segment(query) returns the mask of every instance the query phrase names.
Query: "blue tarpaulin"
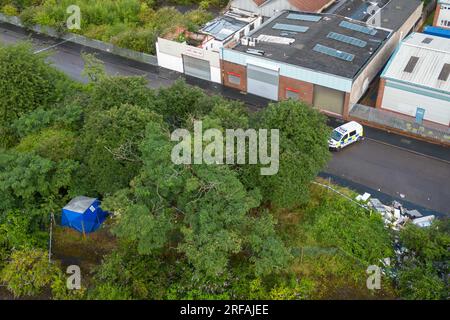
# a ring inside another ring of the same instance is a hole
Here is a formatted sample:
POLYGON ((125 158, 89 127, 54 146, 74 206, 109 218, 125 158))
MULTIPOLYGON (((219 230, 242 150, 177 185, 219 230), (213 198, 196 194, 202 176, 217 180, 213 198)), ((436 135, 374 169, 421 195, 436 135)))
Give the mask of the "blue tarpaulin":
POLYGON ((424 29, 423 33, 430 35, 438 36, 441 37, 446 38, 450 38, 450 30, 437 27, 428 26, 424 29))
POLYGON ((91 233, 97 230, 109 214, 100 208, 100 201, 97 199, 80 196, 71 200, 62 210, 62 216, 61 225, 70 227, 82 233, 91 233))

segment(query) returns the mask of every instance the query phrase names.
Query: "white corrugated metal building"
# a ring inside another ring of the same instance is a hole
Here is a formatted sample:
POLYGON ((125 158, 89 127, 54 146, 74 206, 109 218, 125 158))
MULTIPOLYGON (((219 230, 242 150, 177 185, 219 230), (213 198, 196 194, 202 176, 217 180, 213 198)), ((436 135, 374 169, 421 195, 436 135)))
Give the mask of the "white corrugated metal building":
POLYGON ((309 12, 313 12, 317 13, 321 12, 326 8, 333 4, 336 0, 233 0, 229 3, 231 7, 237 8, 248 11, 267 17, 271 17, 277 14, 281 11, 286 10, 291 10, 309 12))
POLYGON ((401 43, 382 74, 381 79, 377 107, 415 118, 419 124, 424 120, 444 125, 450 126, 450 39, 443 38, 419 33, 414 33, 401 43))

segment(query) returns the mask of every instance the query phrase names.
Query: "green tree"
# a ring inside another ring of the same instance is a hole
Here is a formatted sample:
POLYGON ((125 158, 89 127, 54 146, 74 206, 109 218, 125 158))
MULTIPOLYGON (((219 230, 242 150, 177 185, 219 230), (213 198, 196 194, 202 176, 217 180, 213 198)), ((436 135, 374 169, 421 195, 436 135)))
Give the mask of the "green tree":
POLYGON ((7 287, 16 297, 27 296, 33 296, 41 293, 43 289, 50 286, 54 277, 58 272, 58 267, 48 261, 48 257, 45 251, 37 249, 25 248, 25 249, 13 251, 9 262, 0 273, 1 279, 3 282, 7 283, 7 287))
POLYGON ((309 187, 310 183, 324 167, 329 159, 328 143, 329 129, 326 125, 325 117, 317 111, 302 103, 291 100, 270 105, 257 116, 257 127, 264 129, 278 129, 280 134, 279 172, 275 175, 269 176, 261 176, 258 168, 254 166, 250 167, 244 180, 249 187, 256 186, 260 188, 264 197, 264 201, 268 201, 277 207, 284 208, 293 207, 307 203, 309 196, 309 187))
POLYGON ((260 196, 256 191, 247 191, 234 171, 225 166, 215 166, 199 165, 185 166, 175 165, 171 160, 171 152, 174 144, 169 141, 168 127, 157 123, 150 123, 147 128, 146 136, 141 145, 143 165, 141 172, 133 181, 131 190, 121 192, 105 201, 109 209, 117 213, 118 217, 115 233, 121 238, 137 242, 137 246, 139 254, 152 254, 165 252, 180 253, 193 265, 197 273, 216 277, 225 272, 230 266, 230 260, 238 254, 245 255, 255 266, 255 271, 266 274, 280 269, 286 264, 288 257, 286 249, 273 230, 275 222, 268 218, 250 217, 250 210, 259 206, 260 196))
POLYGON ((400 238, 402 245, 406 247, 410 252, 403 260, 399 270, 398 283, 400 293, 404 298, 411 299, 448 299, 448 262, 450 258, 450 254, 448 249, 450 245, 450 221, 447 217, 441 220, 437 220, 429 227, 425 228, 421 228, 411 223, 407 224, 400 232, 400 238))
POLYGON ((0 45, 0 146, 7 147, 15 142, 15 137, 13 132, 10 127, 11 123, 25 114, 39 107, 48 107, 63 100, 71 92, 72 88, 71 82, 61 73, 50 67, 44 54, 33 54, 31 44, 27 43, 19 43, 19 44, 7 46, 0 45))
POLYGON ((448 299, 448 286, 442 278, 438 276, 434 267, 430 265, 426 266, 410 264, 403 267, 399 273, 399 290, 402 297, 407 299, 416 300, 433 300, 448 299))
POLYGON ((190 123, 192 119, 200 119, 211 111, 214 104, 213 99, 219 101, 220 97, 208 97, 200 88, 189 86, 182 80, 177 80, 171 87, 163 88, 158 91, 156 103, 156 111, 163 116, 165 121, 169 124, 170 129, 175 129, 185 127, 190 123))
POLYGON ((33 152, 40 156, 57 162, 66 159, 72 159, 76 158, 75 150, 77 143, 77 139, 75 133, 67 130, 50 128, 49 129, 45 129, 35 134, 31 134, 25 137, 14 149, 23 153, 31 153, 33 152))
POLYGON ((82 133, 80 147, 78 153, 83 159, 86 176, 85 184, 92 186, 95 191, 101 194, 111 194, 123 188, 127 187, 130 181, 137 173, 142 164, 140 157, 139 143, 143 140, 146 124, 154 120, 159 121, 160 117, 147 109, 132 105, 124 104, 105 111, 95 111, 89 114, 86 120, 82 133))

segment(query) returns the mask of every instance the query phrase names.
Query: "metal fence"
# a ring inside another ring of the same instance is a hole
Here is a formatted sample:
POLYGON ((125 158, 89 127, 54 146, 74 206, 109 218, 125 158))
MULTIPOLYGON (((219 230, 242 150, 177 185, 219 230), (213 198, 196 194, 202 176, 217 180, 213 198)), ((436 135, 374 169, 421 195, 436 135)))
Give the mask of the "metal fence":
MULTIPOLYGON (((156 56, 132 50, 118 47, 112 44, 97 40, 88 38, 84 36, 71 33, 61 33, 50 27, 37 25, 26 29, 29 29, 37 33, 43 34, 55 38, 65 40, 84 46, 113 54, 144 63, 156 66, 159 64, 156 56)), ((20 27, 25 28, 19 18, 14 16, 8 16, 0 13, 0 22, 5 22, 20 27)))
POLYGON ((426 124, 421 124, 417 123, 413 120, 406 119, 396 116, 392 112, 358 104, 354 104, 349 113, 350 117, 355 118, 377 125, 398 130, 410 135, 417 136, 427 140, 433 140, 450 145, 450 127, 440 129, 436 127, 427 126, 426 124))

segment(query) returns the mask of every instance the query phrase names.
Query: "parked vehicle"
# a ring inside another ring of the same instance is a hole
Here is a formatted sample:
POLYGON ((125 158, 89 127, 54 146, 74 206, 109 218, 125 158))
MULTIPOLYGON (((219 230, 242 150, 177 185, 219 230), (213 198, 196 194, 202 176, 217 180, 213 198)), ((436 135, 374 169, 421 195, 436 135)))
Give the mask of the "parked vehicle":
POLYGON ((328 142, 329 142, 329 147, 330 149, 338 151, 343 148, 351 144, 363 139, 363 126, 356 122, 352 121, 341 126, 337 128, 332 131, 331 137, 328 142))

